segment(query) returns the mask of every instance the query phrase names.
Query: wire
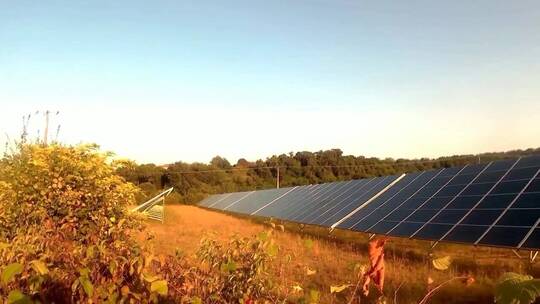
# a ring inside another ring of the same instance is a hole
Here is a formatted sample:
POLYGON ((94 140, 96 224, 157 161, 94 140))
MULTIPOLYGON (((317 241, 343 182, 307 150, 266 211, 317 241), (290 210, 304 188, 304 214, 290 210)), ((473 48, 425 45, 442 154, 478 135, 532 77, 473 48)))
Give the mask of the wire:
MULTIPOLYGON (((469 160, 470 161, 474 160, 478 162, 479 156, 475 155, 465 156, 453 158, 451 157, 443 157, 436 159, 427 160, 409 161, 402 162, 396 161, 388 162, 382 159, 382 163, 376 164, 345 165, 319 165, 297 166, 268 166, 252 167, 221 169, 196 170, 186 171, 168 171, 168 173, 183 174, 213 173, 221 172, 242 171, 265 169, 293 169, 316 168, 356 168, 375 167, 413 165, 442 162, 447 161, 469 160)), ((502 157, 501 158, 514 158, 515 156, 502 157)), ((488 155, 485 155, 484 158, 492 158, 488 155)))

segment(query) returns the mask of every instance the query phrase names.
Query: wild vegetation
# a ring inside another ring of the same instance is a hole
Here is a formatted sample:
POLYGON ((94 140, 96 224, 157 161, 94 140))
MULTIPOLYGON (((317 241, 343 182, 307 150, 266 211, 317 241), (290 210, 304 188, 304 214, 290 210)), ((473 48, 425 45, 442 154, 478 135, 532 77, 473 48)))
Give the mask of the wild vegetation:
POLYGON ((244 159, 240 159, 233 165, 225 158, 217 156, 212 159, 209 164, 177 162, 166 166, 160 166, 153 164, 143 164, 139 165, 131 161, 122 161, 117 172, 128 181, 137 185, 148 195, 159 189, 172 186, 175 190, 175 194, 171 197, 171 201, 177 201, 182 203, 193 204, 198 202, 210 194, 271 188, 275 187, 279 168, 279 175, 280 185, 284 187, 388 175, 469 164, 540 153, 540 148, 496 153, 487 153, 476 155, 461 155, 431 159, 388 159, 368 158, 361 156, 344 155, 342 151, 337 149, 315 152, 298 152, 269 157, 265 160, 250 162, 244 159))
POLYGON ((106 163, 107 155, 98 153, 95 146, 66 147, 58 145, 46 146, 42 145, 22 144, 17 151, 4 157, 0 164, 0 184, 2 188, 0 224, 1 228, 0 264, 3 268, 0 294, 7 297, 8 301, 73 302, 83 301, 102 302, 115 302, 121 298, 154 297, 161 291, 144 280, 143 266, 151 262, 150 258, 130 235, 130 230, 141 228, 139 220, 125 212, 127 204, 133 200, 137 189, 114 173, 114 168, 106 163))
POLYGON ((362 273, 368 270, 367 242, 369 237, 365 234, 336 230, 330 236, 325 228, 307 226, 302 228, 293 223, 281 222, 269 222, 265 219, 240 216, 215 212, 190 206, 168 205, 165 217, 165 223, 149 222, 149 229, 155 233, 156 253, 176 253, 188 260, 198 263, 197 254, 201 236, 211 237, 215 242, 225 247, 236 238, 254 238, 269 227, 273 230, 272 237, 279 253, 268 260, 267 269, 270 285, 277 300, 286 299, 288 303, 351 303, 420 303, 493 303, 497 295, 497 303, 531 303, 532 300, 519 302, 514 301, 519 296, 537 298, 540 281, 516 273, 540 274, 540 269, 526 260, 518 260, 512 252, 508 250, 441 243, 432 251, 430 243, 426 241, 390 238, 385 247, 386 273, 383 297, 374 286, 367 297, 361 297, 362 273), (513 280, 508 282, 499 287, 507 277, 513 280))
POLYGON ((540 294, 540 285, 536 279, 516 273, 532 273, 532 268, 498 267, 502 280, 496 285, 494 276, 486 276, 456 259, 455 267, 446 257, 417 259, 428 252, 422 247, 408 246, 425 252, 415 255, 408 252, 396 253, 394 248, 387 266, 388 280, 382 296, 374 289, 367 298, 361 298, 358 288, 368 267, 364 252, 367 239, 357 233, 353 236, 343 235, 338 238, 321 241, 321 234, 306 235, 313 227, 292 233, 295 229, 287 223, 256 224, 254 233, 223 236, 226 229, 237 232, 250 223, 244 221, 228 226, 222 219, 212 223, 212 215, 231 218, 225 215, 190 207, 204 213, 204 223, 214 226, 206 236, 186 229, 166 211, 166 225, 147 228, 144 218, 128 211, 128 206, 133 205, 141 190, 116 173, 126 171, 126 163, 111 160, 111 154, 100 152, 96 145, 67 146, 55 143, 50 145, 22 142, 0 160, 0 300, 6 303, 272 303, 358 303, 362 302, 449 303, 452 295, 447 288, 463 288, 473 275, 478 281, 467 289, 468 299, 496 299, 498 303, 530 303, 540 294), (178 235, 161 238, 160 229, 171 228, 178 235), (182 239, 196 239, 196 243, 182 243, 182 239), (502 275, 504 270, 517 272, 502 275), (343 249, 343 243, 351 247, 343 249))
POLYGON ((23 144, 0 161, 0 297, 4 303, 106 303, 192 302, 225 303, 245 297, 266 298, 266 285, 259 278, 267 260, 266 248, 269 241, 238 240, 226 249, 216 245, 210 240, 201 247, 200 258, 207 267, 193 267, 173 255, 154 256, 149 235, 142 242, 135 237, 136 232, 145 229, 142 219, 127 211, 127 206, 134 204, 138 189, 114 173, 116 168, 107 154, 100 153, 94 145, 70 147, 61 145, 23 144))

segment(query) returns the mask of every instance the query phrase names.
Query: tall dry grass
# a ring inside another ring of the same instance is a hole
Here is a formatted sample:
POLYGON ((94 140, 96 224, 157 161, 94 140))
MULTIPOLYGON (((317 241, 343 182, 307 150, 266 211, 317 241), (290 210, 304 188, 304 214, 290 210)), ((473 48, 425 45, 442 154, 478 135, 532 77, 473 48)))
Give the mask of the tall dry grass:
MULTIPOLYGON (((475 283, 467 287, 458 281, 445 287, 432 298, 430 303, 493 303, 493 287, 497 278, 505 271, 533 272, 537 269, 529 266, 524 260, 519 260, 508 250, 449 244, 439 244, 432 251, 430 242, 392 238, 386 247, 386 278, 385 291, 386 303, 393 303, 395 298, 397 303, 417 303, 427 291, 429 277, 436 283, 444 281, 458 275, 469 274, 475 278, 475 283), (431 265, 431 257, 450 255, 454 262, 448 271, 437 271, 431 265)), ((330 294, 330 287, 345 284, 357 284, 358 265, 367 265, 368 261, 365 250, 368 237, 364 234, 345 231, 336 231, 329 235, 327 230, 317 227, 303 227, 289 223, 277 223, 284 225, 284 231, 273 234, 280 249, 278 256, 274 261, 270 271, 274 279, 279 296, 288 298, 290 302, 295 303, 312 290, 317 290, 320 294, 322 303, 346 303, 352 295, 352 286, 339 294, 330 294), (294 291, 294 286, 302 287, 302 291, 294 291)), ((149 222, 149 229, 155 233, 156 252, 172 254, 178 251, 189 259, 193 259, 202 237, 209 236, 226 244, 233 236, 251 237, 269 228, 262 220, 215 212, 191 206, 170 205, 166 207, 165 223, 149 222)), ((373 303, 377 297, 377 291, 371 290, 371 297, 364 299, 362 303, 373 303)))

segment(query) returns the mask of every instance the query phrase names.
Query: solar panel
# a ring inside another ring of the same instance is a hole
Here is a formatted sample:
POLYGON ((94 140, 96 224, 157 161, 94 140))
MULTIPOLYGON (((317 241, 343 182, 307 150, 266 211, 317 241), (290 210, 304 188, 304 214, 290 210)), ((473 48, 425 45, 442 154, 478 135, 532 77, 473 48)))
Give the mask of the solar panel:
POLYGON ((408 174, 392 187, 365 207, 355 213, 348 218, 337 225, 338 228, 355 230, 360 231, 364 231, 371 227, 375 224, 398 205, 401 198, 409 196, 413 193, 415 188, 419 187, 422 183, 426 182, 429 177, 430 173, 421 172, 423 173, 418 173, 408 174))
MULTIPOLYGON (((327 184, 312 185, 296 192, 294 196, 290 197, 288 196, 274 203, 276 207, 275 217, 283 219, 292 220, 300 213, 307 208, 316 203, 322 198, 339 186, 337 183, 325 183, 327 184)), ((257 216, 263 212, 257 212, 257 216)))
POLYGON ((287 213, 287 210, 291 208, 296 205, 298 200, 303 197, 306 197, 314 192, 318 185, 310 185, 306 186, 301 186, 293 188, 283 199, 276 199, 275 201, 269 202, 259 209, 254 212, 253 214, 260 216, 280 218, 284 218, 287 213))
POLYGON ((255 191, 251 191, 249 192, 241 192, 231 193, 222 197, 220 200, 219 200, 208 206, 211 208, 217 209, 224 210, 234 204, 252 194, 255 191))
POLYGON ((358 183, 358 181, 351 180, 353 181, 331 183, 327 190, 322 192, 314 198, 309 201, 305 201, 300 203, 297 212, 291 214, 289 218, 294 221, 305 223, 310 223, 312 216, 317 214, 322 209, 329 203, 333 201, 341 195, 341 194, 346 193, 358 183))
POLYGON ((268 190, 223 194, 210 197, 201 202, 201 206, 260 216, 271 217, 306 224, 393 236, 421 239, 513 248, 535 249, 540 248, 540 155, 515 159, 412 173, 399 176, 389 176, 268 190))
POLYGON ((250 195, 241 200, 237 201, 237 203, 233 204, 228 207, 224 208, 224 210, 246 214, 251 214, 268 203, 278 198, 291 190, 293 188, 282 188, 280 189, 274 189, 255 191, 250 195))
POLYGON ((391 184, 399 176, 387 176, 373 179, 371 183, 354 192, 349 193, 341 197, 339 201, 334 204, 324 206, 324 208, 319 209, 317 213, 309 219, 308 223, 321 225, 324 226, 330 226, 342 219, 371 198, 391 184))
POLYGON ((220 194, 218 195, 214 195, 207 197, 198 204, 200 206, 207 207, 211 205, 224 196, 228 194, 220 194))

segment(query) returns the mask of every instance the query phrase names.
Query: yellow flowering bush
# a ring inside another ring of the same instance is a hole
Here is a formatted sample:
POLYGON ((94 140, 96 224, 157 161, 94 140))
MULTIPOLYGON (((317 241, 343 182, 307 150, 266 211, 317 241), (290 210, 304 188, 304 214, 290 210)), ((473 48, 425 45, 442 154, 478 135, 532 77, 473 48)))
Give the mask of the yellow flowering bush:
POLYGON ((142 242, 134 237, 134 231, 143 229, 142 219, 126 210, 133 203, 140 190, 116 174, 115 162, 110 162, 108 154, 100 153, 95 145, 74 146, 29 144, 24 142, 12 153, 4 156, 0 161, 0 303, 195 303, 199 302, 210 303, 262 303, 271 296, 264 269, 270 257, 276 254, 277 247, 267 237, 251 242, 234 238, 228 247, 220 247, 209 241, 203 242, 199 257, 202 267, 194 267, 181 257, 165 256, 154 256, 150 247, 151 237, 142 242))
POLYGON ((139 219, 127 212, 127 206, 133 203, 138 189, 115 174, 115 168, 109 163, 109 155, 100 153, 94 145, 69 146, 59 145, 20 144, 15 152, 4 156, 0 163, 0 297, 8 303, 41 302, 115 302, 131 299, 145 302, 154 301, 167 294, 167 282, 153 275, 151 280, 147 279, 155 263, 154 258, 145 249, 140 247, 130 231, 142 227, 139 219))

